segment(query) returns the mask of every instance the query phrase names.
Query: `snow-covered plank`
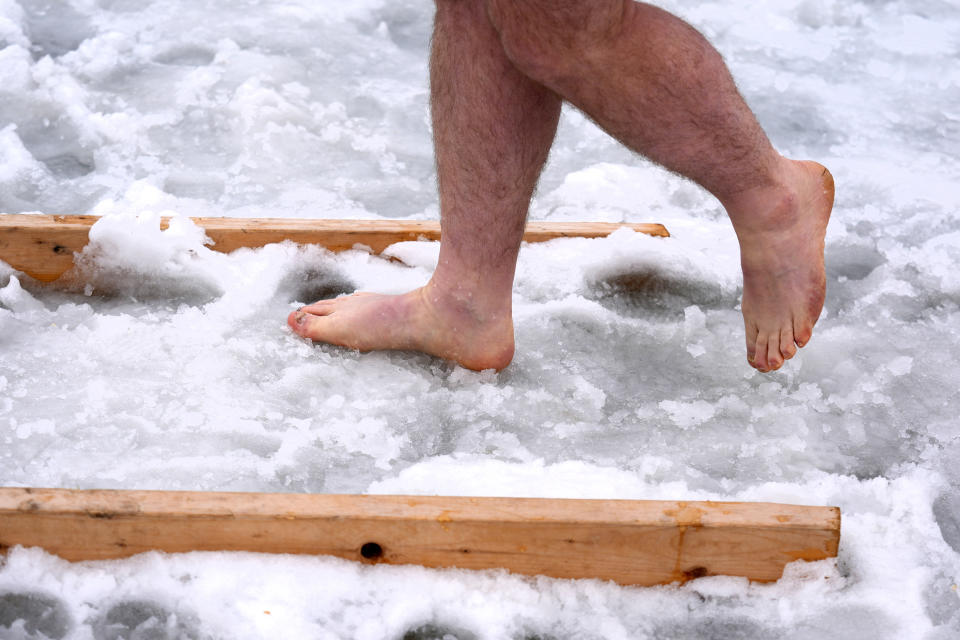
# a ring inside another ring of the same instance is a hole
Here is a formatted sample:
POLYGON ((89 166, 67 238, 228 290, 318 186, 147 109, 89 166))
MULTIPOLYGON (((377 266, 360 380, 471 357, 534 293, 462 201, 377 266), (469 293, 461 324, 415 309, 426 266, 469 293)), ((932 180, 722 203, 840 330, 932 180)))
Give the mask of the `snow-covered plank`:
POLYGON ((649 585, 678 582, 709 575, 743 576, 756 581, 777 581, 787 563, 796 560, 820 560, 836 556, 840 534, 839 508, 759 503, 361 495, 329 495, 3 488, 0 492, 0 552, 15 545, 41 547, 70 561, 120 558, 151 550, 170 552, 229 551, 330 555, 366 563, 408 564, 473 569, 504 568, 520 574, 612 580, 622 584, 649 585))
MULTIPOLYGON (((423 239, 440 240, 440 223, 435 221, 345 220, 267 218, 191 218, 213 242, 212 248, 223 253, 243 247, 257 247, 286 240, 301 244, 319 244, 333 251, 344 251, 360 243, 377 254, 396 242, 423 239)), ((84 215, 62 215, 0 214, 0 259, 37 280, 47 282, 55 280, 72 267, 74 252, 80 252, 87 243, 89 229, 100 217, 84 215)), ((549 222, 529 222, 523 238, 528 242, 540 242, 563 237, 603 237, 622 227, 655 236, 670 236, 662 225, 653 223, 549 222)), ((170 219, 162 218, 160 227, 165 229, 170 219)))

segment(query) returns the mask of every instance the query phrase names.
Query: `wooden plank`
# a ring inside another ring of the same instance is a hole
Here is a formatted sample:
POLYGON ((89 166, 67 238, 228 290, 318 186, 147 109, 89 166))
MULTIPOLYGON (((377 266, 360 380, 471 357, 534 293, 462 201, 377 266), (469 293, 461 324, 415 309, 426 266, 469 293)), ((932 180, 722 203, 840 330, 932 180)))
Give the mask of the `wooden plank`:
POLYGON ((357 495, 326 495, 0 488, 0 550, 16 545, 37 546, 71 561, 119 558, 150 550, 181 552, 200 550, 332 555, 361 562, 486 569, 501 567, 520 574, 612 580, 622 584, 648 585, 678 582, 709 575, 743 576, 756 581, 777 581, 787 562, 836 557, 840 532, 840 509, 765 503, 745 503, 357 495))
MULTIPOLYGON (((370 247, 375 254, 396 242, 422 239, 440 240, 440 223, 435 221, 344 220, 266 218, 191 218, 214 243, 212 248, 223 253, 243 247, 257 247, 286 240, 301 244, 319 244, 333 251, 344 251, 360 244, 370 247)), ((0 214, 0 259, 37 280, 47 282, 55 280, 72 267, 74 252, 80 252, 87 243, 89 229, 100 217, 84 215, 59 216, 20 214, 0 214)), ((529 222, 526 227, 524 241, 539 242, 564 237, 603 237, 622 227, 655 236, 670 236, 661 224, 529 222)), ((167 227, 170 218, 162 218, 161 228, 167 227)))

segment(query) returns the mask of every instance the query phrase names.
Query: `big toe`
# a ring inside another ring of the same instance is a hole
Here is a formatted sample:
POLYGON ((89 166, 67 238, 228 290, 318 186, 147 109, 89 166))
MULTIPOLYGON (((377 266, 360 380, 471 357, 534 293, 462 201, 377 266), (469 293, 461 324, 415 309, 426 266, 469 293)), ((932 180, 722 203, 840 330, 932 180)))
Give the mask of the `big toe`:
POLYGON ((308 312, 304 309, 300 309, 289 314, 287 321, 291 329, 300 336, 308 338, 315 339, 320 335, 320 328, 318 325, 321 321, 322 316, 318 316, 308 312))
POLYGON ((287 322, 288 326, 295 332, 302 335, 301 331, 303 331, 305 323, 304 317, 308 314, 301 309, 292 312, 288 315, 287 322))

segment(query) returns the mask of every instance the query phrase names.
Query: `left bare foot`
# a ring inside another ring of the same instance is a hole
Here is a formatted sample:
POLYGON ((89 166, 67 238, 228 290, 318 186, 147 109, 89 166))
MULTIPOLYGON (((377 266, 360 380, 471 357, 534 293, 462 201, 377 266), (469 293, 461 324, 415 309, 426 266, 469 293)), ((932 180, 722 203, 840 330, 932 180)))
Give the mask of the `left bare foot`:
POLYGON ((476 304, 471 296, 460 296, 443 291, 431 282, 424 287, 401 295, 362 293, 314 303, 290 314, 287 323, 300 336, 364 351, 379 350, 416 350, 453 361, 472 370, 503 369, 511 361, 514 350, 514 336, 509 296, 497 304, 476 304))

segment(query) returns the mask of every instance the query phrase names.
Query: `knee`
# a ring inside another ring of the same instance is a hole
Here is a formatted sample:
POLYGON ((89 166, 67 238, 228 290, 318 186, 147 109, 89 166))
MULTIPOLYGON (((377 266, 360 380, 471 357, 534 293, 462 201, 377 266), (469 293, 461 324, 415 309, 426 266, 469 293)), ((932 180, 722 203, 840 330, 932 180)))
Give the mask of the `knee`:
POLYGON ((498 33, 505 53, 514 65, 527 76, 545 84, 550 85, 568 75, 573 62, 582 62, 601 45, 619 32, 625 12, 632 3, 628 0, 596 0, 589 2, 578 0, 486 0, 487 15, 498 33))
POLYGON ((559 61, 555 51, 557 37, 555 27, 548 30, 537 18, 542 16, 545 10, 539 3, 515 2, 508 0, 489 0, 486 7, 488 16, 498 35, 506 56, 522 72, 529 77, 542 81, 553 71, 559 61))

